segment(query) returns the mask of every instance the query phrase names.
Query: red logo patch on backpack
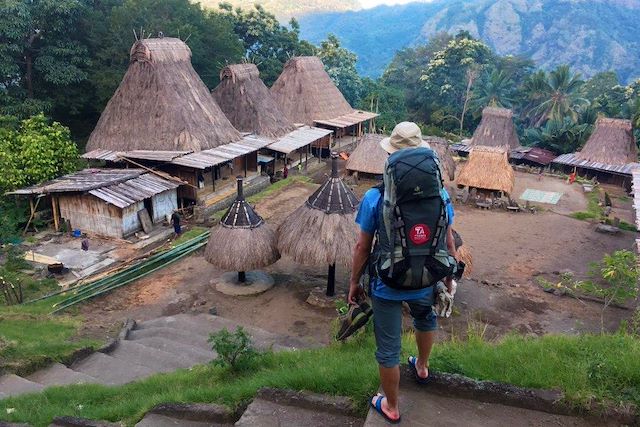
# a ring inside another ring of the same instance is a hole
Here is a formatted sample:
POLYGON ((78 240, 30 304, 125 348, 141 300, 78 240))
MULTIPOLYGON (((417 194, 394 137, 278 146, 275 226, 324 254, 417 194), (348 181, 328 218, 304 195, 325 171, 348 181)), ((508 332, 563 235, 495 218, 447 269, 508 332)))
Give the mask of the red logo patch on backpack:
POLYGON ((431 230, 427 225, 423 224, 418 224, 413 226, 409 233, 409 237, 412 242, 416 245, 421 245, 426 244, 429 240, 431 234, 431 230))

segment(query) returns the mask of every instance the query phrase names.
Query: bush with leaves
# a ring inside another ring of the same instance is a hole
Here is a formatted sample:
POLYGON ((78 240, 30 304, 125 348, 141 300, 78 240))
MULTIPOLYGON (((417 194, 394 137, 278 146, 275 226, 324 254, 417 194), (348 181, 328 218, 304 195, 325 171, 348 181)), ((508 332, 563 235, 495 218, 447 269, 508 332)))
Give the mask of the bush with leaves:
POLYGON ((638 266, 638 258, 633 252, 626 250, 620 250, 610 254, 606 254, 601 262, 592 264, 591 269, 591 274, 595 280, 580 281, 576 283, 576 288, 582 292, 603 299, 603 306, 601 314, 601 327, 604 331, 604 314, 607 308, 613 304, 623 304, 630 300, 638 297, 638 281, 640 277, 640 269, 638 266))
POLYGON ((212 348, 217 354, 217 358, 212 362, 217 365, 231 368, 233 370, 241 370, 247 367, 257 354, 251 343, 251 337, 242 327, 238 327, 233 333, 229 331, 225 328, 216 333, 210 334, 208 341, 212 346, 212 348))

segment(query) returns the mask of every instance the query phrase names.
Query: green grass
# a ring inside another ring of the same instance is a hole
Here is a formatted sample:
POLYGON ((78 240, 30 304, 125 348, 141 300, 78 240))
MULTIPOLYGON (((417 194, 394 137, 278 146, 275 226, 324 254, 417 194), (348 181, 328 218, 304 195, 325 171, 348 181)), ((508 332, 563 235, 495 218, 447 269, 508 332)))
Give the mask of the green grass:
POLYGON ((174 247, 186 242, 197 237, 201 235, 207 231, 206 227, 197 226, 193 226, 187 231, 181 234, 178 238, 171 242, 171 246, 174 247))
POLYGON ((75 351, 82 348, 100 346, 100 341, 88 339, 77 339, 76 335, 82 324, 82 318, 73 314, 69 314, 62 316, 51 316, 47 314, 51 309, 51 301, 21 306, 0 307, 0 372, 5 371, 20 374, 28 374, 55 361, 63 362, 68 360, 75 351))
MULTIPOLYGON (((55 415, 72 415, 134 424, 148 409, 161 402, 215 402, 236 408, 251 399, 259 388, 267 386, 350 396, 357 402, 363 416, 366 410, 367 399, 378 387, 377 367, 373 356, 374 346, 371 336, 360 336, 348 343, 321 349, 262 355, 245 373, 235 374, 224 368, 208 365, 152 377, 143 381, 118 387, 104 387, 96 385, 82 385, 49 389, 42 393, 0 401, 0 419, 17 422, 29 422, 36 426, 47 425, 55 415), (7 408, 15 408, 11 414, 6 413, 7 408)), ((484 342, 476 330, 466 341, 455 339, 435 346, 431 362, 433 370, 462 374, 476 379, 500 381, 526 387, 564 390, 569 402, 578 406, 607 402, 622 406, 631 403, 640 404, 640 340, 628 335, 547 336, 540 338, 509 336, 496 343, 484 342)), ((416 352, 411 337, 407 336, 404 343, 404 355, 416 352)))
POLYGON ((594 187, 593 191, 589 193, 586 193, 587 201, 587 211, 580 211, 572 213, 571 217, 581 220, 598 220, 602 217, 603 213, 603 208, 599 205, 600 201, 600 191, 599 187, 594 187))

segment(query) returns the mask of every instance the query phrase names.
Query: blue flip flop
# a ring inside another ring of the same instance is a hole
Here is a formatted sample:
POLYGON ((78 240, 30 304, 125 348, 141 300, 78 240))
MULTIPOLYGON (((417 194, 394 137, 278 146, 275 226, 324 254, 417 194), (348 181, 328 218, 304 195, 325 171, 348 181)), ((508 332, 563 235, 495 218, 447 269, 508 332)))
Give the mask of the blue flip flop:
POLYGON ((374 397, 380 396, 381 397, 377 399, 375 404, 373 403, 373 399, 370 400, 370 406, 380 414, 385 420, 391 424, 399 424, 401 421, 401 417, 396 418, 398 419, 393 419, 388 416, 383 410, 382 407, 382 400, 387 398, 380 394, 378 394, 374 397))
POLYGON ((420 377, 418 374, 417 367, 416 369, 417 358, 414 356, 409 356, 408 358, 408 362, 412 369, 413 370, 416 381, 420 384, 427 384, 431 382, 431 376, 429 375, 425 378, 420 377))

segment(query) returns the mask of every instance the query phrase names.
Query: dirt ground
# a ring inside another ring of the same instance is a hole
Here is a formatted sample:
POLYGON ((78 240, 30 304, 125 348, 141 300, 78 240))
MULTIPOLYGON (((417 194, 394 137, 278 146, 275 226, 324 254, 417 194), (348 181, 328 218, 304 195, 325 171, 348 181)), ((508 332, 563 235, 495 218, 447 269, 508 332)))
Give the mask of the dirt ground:
MULTIPOLYGON (((557 206, 548 206, 538 214, 486 211, 467 206, 456 205, 456 228, 470 247, 474 258, 472 276, 460 283, 454 317, 440 321, 441 334, 445 337, 450 334, 463 335, 470 320, 481 321, 487 325, 487 337, 498 337, 513 331, 527 334, 595 332, 600 328, 600 304, 546 294, 537 283, 537 277, 558 281, 560 272, 570 270, 580 277, 586 276, 589 262, 600 260, 604 254, 619 249, 633 247, 635 233, 612 236, 594 233, 594 225, 568 217, 569 212, 586 209, 586 200, 579 185, 570 186, 557 179, 517 173, 515 194, 519 195, 527 188, 563 192, 563 197, 557 206)), ((250 297, 228 297, 216 291, 210 283, 223 273, 206 262, 201 254, 195 254, 151 276, 83 306, 80 310, 87 318, 85 333, 95 336, 106 336, 114 330, 114 326, 126 318, 141 320, 185 312, 206 312, 213 308, 222 316, 275 332, 303 338, 310 344, 322 344, 330 342, 332 334, 331 320, 336 316, 335 310, 316 308, 304 302, 313 287, 325 287, 327 269, 301 266, 285 257, 266 270, 275 278, 276 286, 262 295, 250 297)), ((299 183, 282 190, 257 204, 256 210, 274 227, 305 201, 317 186, 299 183)), ((621 319, 631 316, 631 311, 612 308, 606 318, 607 328, 616 329, 621 319)), ((338 290, 346 291, 348 272, 339 269, 337 273, 338 290)), ((361 181, 355 190, 361 196, 373 183, 361 181)), ((326 176, 326 168, 314 177, 318 183, 326 176)), ((620 191, 620 205, 629 202, 620 191)))

